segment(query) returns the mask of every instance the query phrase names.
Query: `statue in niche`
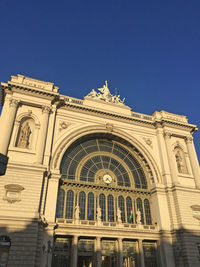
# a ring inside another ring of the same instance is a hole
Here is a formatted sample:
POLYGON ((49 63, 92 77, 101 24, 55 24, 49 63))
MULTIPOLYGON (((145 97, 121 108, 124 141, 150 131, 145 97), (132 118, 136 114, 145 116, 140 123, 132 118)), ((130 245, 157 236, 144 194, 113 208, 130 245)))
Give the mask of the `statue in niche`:
POLYGON ((137 224, 141 224, 141 213, 139 209, 137 209, 136 216, 137 214, 136 218, 136 222, 137 224))
POLYGON ((32 132, 31 133, 31 129, 28 122, 26 122, 24 126, 22 128, 20 132, 19 140, 18 145, 18 147, 24 148, 28 148, 30 143, 30 136, 32 132))
POLYGON ((122 223, 121 215, 121 211, 118 207, 117 212, 117 219, 118 223, 122 223))
POLYGON ((183 157, 182 159, 180 151, 177 151, 177 153, 175 155, 177 166, 179 174, 180 173, 184 173, 184 169, 185 165, 184 167, 183 157))
POLYGON ((101 208, 99 206, 97 209, 97 221, 101 221, 102 213, 101 208))
POLYGON ((75 210, 74 216, 75 220, 79 220, 80 217, 79 216, 80 212, 79 205, 76 205, 75 210))

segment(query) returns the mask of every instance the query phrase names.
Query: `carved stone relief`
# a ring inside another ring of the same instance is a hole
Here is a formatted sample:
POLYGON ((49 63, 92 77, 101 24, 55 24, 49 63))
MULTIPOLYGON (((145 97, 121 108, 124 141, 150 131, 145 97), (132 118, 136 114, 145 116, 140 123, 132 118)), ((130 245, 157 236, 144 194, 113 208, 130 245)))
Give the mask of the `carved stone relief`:
POLYGON ((106 130, 110 132, 114 131, 113 130, 113 124, 109 123, 105 123, 107 124, 104 126, 106 126, 106 130))
POLYGON ((147 145, 151 147, 152 148, 153 147, 152 143, 152 139, 148 138, 143 138, 143 139, 147 145))
POLYGON ((64 121, 60 121, 59 126, 59 131, 60 133, 63 129, 64 130, 68 128, 70 124, 64 121))

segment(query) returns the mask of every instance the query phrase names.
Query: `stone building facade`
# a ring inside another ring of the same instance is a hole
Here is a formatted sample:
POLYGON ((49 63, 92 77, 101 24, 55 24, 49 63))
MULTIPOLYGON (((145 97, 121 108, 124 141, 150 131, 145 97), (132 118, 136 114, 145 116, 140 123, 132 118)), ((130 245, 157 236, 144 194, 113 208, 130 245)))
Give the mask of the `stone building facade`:
POLYGON ((13 77, 6 83, 1 83, 1 103, 3 107, 0 120, 0 153, 9 157, 6 175, 0 177, 0 258, 1 266, 39 266, 43 267, 72 266, 139 267, 160 266, 164 267, 187 266, 195 267, 200 265, 200 170, 192 135, 197 129, 195 125, 189 123, 185 116, 169 113, 165 111, 156 111, 151 115, 133 112, 118 95, 111 95, 107 82, 101 89, 91 91, 83 100, 59 94, 58 87, 51 83, 18 75, 13 77))

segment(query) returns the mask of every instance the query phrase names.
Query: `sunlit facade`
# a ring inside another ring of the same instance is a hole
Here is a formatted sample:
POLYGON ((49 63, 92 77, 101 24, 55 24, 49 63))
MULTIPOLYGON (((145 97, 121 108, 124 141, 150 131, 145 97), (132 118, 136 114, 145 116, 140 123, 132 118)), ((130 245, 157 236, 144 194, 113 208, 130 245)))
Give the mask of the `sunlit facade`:
POLYGON ((200 230, 199 226, 200 212, 200 171, 192 136, 197 129, 195 125, 189 123, 185 116, 169 113, 165 111, 155 112, 151 115, 133 112, 118 95, 112 95, 106 81, 104 87, 89 91, 83 100, 61 95, 53 83, 41 81, 20 75, 12 76, 8 83, 1 83, 1 103, 3 107, 0 122, 1 135, 0 142, 0 153, 9 157, 7 172, 0 180, 1 197, 0 202, 1 207, 0 220, 0 266, 83 267, 151 267, 200 266, 200 230))

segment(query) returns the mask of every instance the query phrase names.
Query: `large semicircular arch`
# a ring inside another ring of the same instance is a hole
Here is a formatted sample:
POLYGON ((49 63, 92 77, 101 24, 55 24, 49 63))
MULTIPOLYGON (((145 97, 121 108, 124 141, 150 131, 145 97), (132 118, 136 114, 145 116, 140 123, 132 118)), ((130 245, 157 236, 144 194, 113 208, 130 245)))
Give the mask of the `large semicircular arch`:
POLYGON ((150 180, 151 184, 156 183, 162 183, 162 177, 161 175, 158 167, 155 160, 151 154, 145 146, 139 140, 122 130, 121 129, 119 130, 114 127, 112 131, 112 132, 107 130, 105 126, 86 126, 88 127, 83 127, 75 130, 68 135, 62 138, 53 152, 53 154, 51 162, 51 170, 56 170, 54 171, 59 172, 60 163, 61 163, 63 156, 65 152, 74 142, 83 137, 88 135, 95 134, 109 134, 124 140, 138 150, 138 155, 142 161, 144 161, 145 165, 149 168, 150 178, 150 180))

